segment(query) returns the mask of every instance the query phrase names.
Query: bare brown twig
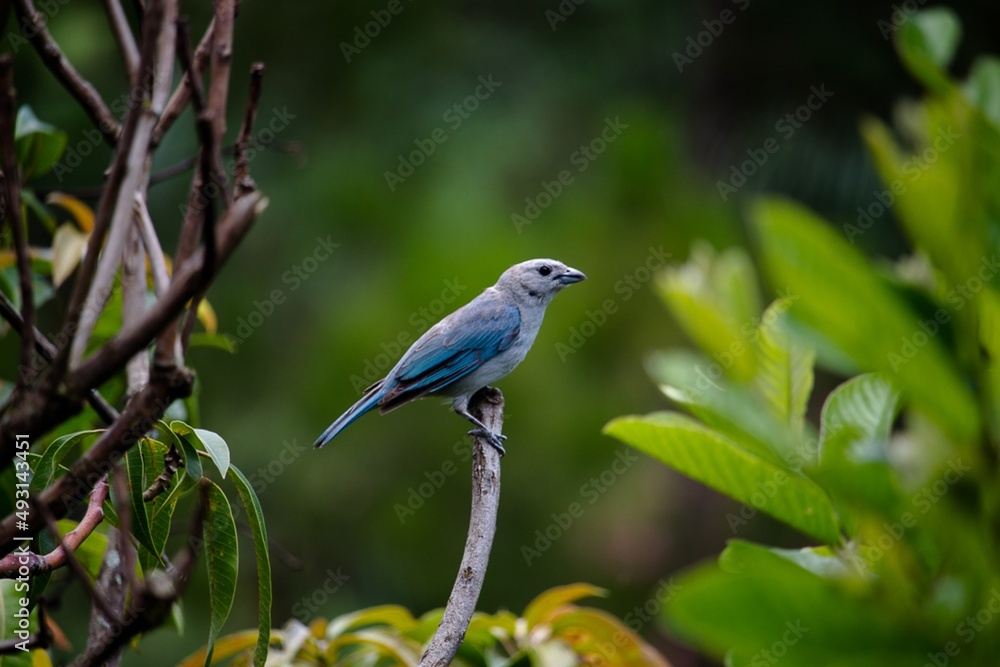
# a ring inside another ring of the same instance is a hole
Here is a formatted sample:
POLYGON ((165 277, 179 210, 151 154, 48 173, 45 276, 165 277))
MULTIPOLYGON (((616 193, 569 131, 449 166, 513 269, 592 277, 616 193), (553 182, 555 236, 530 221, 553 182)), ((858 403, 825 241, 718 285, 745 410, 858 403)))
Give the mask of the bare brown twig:
MULTIPOLYGON (((14 552, 0 559, 0 578, 11 578, 17 576, 19 567, 26 565, 32 575, 48 572, 66 565, 72 554, 96 528, 104 518, 103 503, 109 493, 106 482, 102 480, 93 489, 86 513, 75 529, 63 537, 59 546, 48 554, 42 555, 31 552, 14 552)), ((59 539, 57 532, 53 532, 55 539, 59 539)), ((44 521, 46 517, 39 517, 44 521)))
POLYGON ((255 186, 250 176, 250 168, 247 153, 249 147, 256 118, 261 93, 264 70, 264 64, 259 62, 252 64, 250 72, 250 87, 243 120, 235 146, 234 155, 234 197, 238 198, 254 190, 255 186))
MULTIPOLYGON (((473 441, 472 490, 472 504, 467 541, 458 574, 439 626, 429 642, 419 663, 420 667, 446 667, 450 664, 463 640, 482 589, 496 527, 500 489, 500 454, 483 436, 476 436, 473 441)), ((476 393, 470 403, 470 411, 495 433, 502 432, 504 397, 498 389, 487 387, 476 393)))
POLYGON ((28 23, 31 29, 28 37, 46 66, 74 97, 88 114, 95 125, 111 146, 116 144, 122 132, 122 128, 95 88, 80 75, 64 55, 48 30, 45 17, 36 10, 32 0, 16 0, 16 7, 19 19, 28 23))
POLYGON ((187 72, 170 98, 153 132, 152 146, 158 146, 167 132, 188 105, 192 91, 192 82, 203 73, 208 64, 210 52, 213 43, 215 22, 214 17, 206 30, 194 53, 193 62, 194 78, 187 72))
POLYGON ((137 84, 139 61, 139 52, 126 16, 119 0, 103 0, 108 19, 120 50, 126 73, 126 77, 131 87, 137 84))

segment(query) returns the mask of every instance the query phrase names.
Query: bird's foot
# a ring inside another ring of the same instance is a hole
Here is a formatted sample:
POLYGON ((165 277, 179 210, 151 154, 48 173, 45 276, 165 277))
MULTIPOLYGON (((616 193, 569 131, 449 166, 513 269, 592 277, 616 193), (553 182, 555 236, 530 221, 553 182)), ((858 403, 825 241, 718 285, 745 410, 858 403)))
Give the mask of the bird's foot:
POLYGON ((487 440, 490 445, 497 449, 502 458, 506 452, 502 442, 507 439, 506 435, 495 433, 484 428, 476 428, 468 432, 469 435, 475 437, 481 437, 487 440))

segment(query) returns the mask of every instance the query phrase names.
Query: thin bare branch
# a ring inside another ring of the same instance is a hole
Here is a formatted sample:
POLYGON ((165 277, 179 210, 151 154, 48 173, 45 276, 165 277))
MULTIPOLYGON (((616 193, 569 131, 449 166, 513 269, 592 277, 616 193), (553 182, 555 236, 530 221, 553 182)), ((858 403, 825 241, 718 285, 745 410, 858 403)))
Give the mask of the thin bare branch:
POLYGON ((211 116, 216 147, 221 145, 226 132, 226 115, 232 57, 232 48, 235 14, 237 3, 232 0, 214 0, 215 13, 210 80, 206 107, 211 116))
POLYGON ((265 69, 263 63, 258 62, 251 65, 250 76, 250 84, 247 102, 243 120, 235 147, 234 156, 234 198, 238 198, 256 189, 255 185, 250 175, 250 167, 247 152, 250 145, 262 88, 262 80, 265 69))
MULTIPOLYGON (((0 59, 0 166, 3 172, 3 217, 9 222, 14 242, 22 306, 21 317, 23 324, 20 357, 21 368, 31 368, 34 354, 34 326, 35 316, 33 282, 25 229, 21 214, 21 184, 15 149, 15 105, 16 92, 14 86, 13 57, 5 53, 0 59)), ((18 385, 24 387, 25 375, 20 374, 18 385)))
POLYGON ((125 13, 119 0, 102 0, 113 32, 116 38, 125 68, 126 76, 130 86, 136 86, 139 64, 139 51, 125 13))
MULTIPOLYGON (((145 310, 146 296, 146 275, 144 255, 140 241, 138 225, 135 224, 133 218, 122 264, 122 326, 141 320, 145 310)), ((148 383, 149 377, 150 359, 144 348, 130 358, 126 365, 127 395, 131 396, 139 391, 148 383)))
POLYGON ((30 27, 30 35, 26 35, 33 45, 46 66, 80 104, 108 143, 112 146, 116 144, 122 132, 122 128, 95 88, 80 75, 64 55, 48 30, 45 16, 38 12, 31 0, 16 0, 16 7, 19 19, 28 23, 30 27))
MULTIPOLYGON (((420 667, 446 667, 450 664, 463 640, 482 589, 496 527, 500 490, 500 454, 483 436, 475 436, 473 443, 472 490, 472 505, 467 541, 458 574, 439 626, 429 642, 419 663, 420 667)), ((476 393, 471 399, 470 410, 491 431, 499 434, 502 428, 504 402, 502 392, 488 386, 476 393)))
POLYGON ((141 193, 136 193, 134 207, 136 224, 139 229, 140 235, 150 266, 154 288, 157 297, 162 297, 169 287, 169 275, 160 242, 147 208, 145 197, 141 193))
MULTIPOLYGON (((193 79, 190 74, 186 73, 171 97, 153 132, 152 146, 158 146, 167 132, 187 106, 191 96, 193 79)), ((215 20, 213 18, 194 52, 193 58, 195 78, 200 77, 207 67, 214 39, 215 20)))
MULTIPOLYGON (((54 570, 65 566, 72 559, 72 554, 96 528, 104 518, 103 503, 108 494, 107 482, 103 479, 96 485, 91 493, 87 511, 75 529, 63 536, 58 547, 48 554, 42 555, 31 552, 14 552, 0 559, 0 578, 17 578, 20 567, 27 566, 31 576, 54 570)), ((53 524, 53 537, 58 541, 60 537, 53 524)), ((50 513, 46 518, 42 510, 41 520, 52 518, 50 513)), ((39 503, 39 508, 44 510, 44 506, 39 503)), ((89 585, 89 579, 84 583, 89 585)))

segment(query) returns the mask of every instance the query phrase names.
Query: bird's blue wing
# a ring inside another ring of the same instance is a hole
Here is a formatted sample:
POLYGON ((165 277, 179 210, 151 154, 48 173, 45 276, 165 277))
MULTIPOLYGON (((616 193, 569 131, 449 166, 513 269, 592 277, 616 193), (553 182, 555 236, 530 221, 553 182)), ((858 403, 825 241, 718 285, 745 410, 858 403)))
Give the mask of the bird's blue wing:
POLYGON ((413 399, 438 391, 476 370, 484 363, 510 347, 520 332, 521 318, 518 308, 498 299, 474 302, 453 314, 447 329, 433 332, 425 339, 420 341, 409 351, 388 381, 392 385, 379 403, 381 412, 386 412, 413 399))

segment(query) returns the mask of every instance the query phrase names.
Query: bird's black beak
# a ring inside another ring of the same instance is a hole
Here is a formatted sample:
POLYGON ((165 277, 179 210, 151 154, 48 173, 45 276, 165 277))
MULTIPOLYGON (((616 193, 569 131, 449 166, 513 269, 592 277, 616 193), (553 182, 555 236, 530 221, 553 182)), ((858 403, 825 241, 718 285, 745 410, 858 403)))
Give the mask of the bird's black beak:
POLYGON ((568 285, 586 280, 586 275, 575 269, 567 268, 567 270, 556 279, 563 285, 568 285))

